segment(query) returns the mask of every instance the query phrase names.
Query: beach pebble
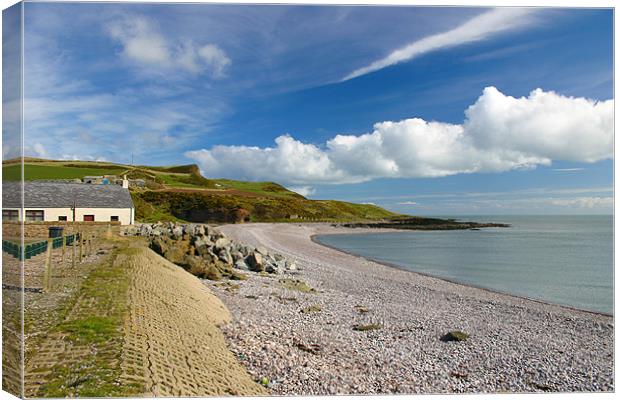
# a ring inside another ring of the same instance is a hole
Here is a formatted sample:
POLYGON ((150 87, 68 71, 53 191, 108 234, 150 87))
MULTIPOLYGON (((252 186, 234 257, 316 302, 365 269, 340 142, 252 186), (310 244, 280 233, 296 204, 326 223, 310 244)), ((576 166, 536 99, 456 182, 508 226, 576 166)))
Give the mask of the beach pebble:
MULTIPOLYGON (((311 241, 309 235, 344 232, 344 228, 331 227, 327 224, 249 224, 245 225, 229 225, 219 228, 232 240, 254 248, 265 247, 269 254, 281 254, 286 260, 284 269, 278 268, 283 277, 292 276, 318 291, 308 293, 281 288, 251 272, 236 296, 219 296, 234 316, 232 322, 222 327, 231 350, 248 356, 242 362, 255 377, 270 376, 278 381, 271 388, 272 395, 394 394, 569 391, 613 391, 613 321, 611 317, 550 305, 456 284, 374 263, 324 247, 311 241), (455 329, 471 335, 467 341, 447 343, 438 339, 455 329), (350 326, 377 323, 383 328, 364 332, 354 332, 350 326), (320 344, 321 352, 313 353, 299 349, 295 343, 320 344), (320 305, 321 312, 303 313, 299 310, 320 305), (369 312, 359 313, 356 306, 364 306, 369 312), (245 295, 257 296, 249 302, 245 295)), ((209 286, 218 295, 223 288, 209 286)))

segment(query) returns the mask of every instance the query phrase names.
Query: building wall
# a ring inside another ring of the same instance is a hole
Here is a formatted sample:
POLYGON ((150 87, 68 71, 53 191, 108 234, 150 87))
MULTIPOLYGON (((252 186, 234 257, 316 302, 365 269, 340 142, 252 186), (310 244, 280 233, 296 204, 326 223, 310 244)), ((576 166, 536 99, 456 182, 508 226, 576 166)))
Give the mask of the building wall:
POLYGON ((18 239, 23 234, 25 238, 48 238, 48 228, 52 226, 64 228, 63 235, 69 235, 79 231, 85 234, 103 235, 109 232, 116 235, 120 234, 120 222, 69 222, 59 221, 37 222, 27 222, 23 224, 23 232, 19 222, 10 221, 12 222, 3 222, 3 238, 10 239, 18 239))
MULTIPOLYGON (((111 216, 118 216, 121 225, 131 225, 134 221, 134 208, 78 208, 76 210, 76 221, 79 222, 84 221, 84 215, 94 215, 95 219, 94 222, 111 222, 111 216)), ((26 208, 25 211, 32 210, 44 210, 44 221, 58 221, 59 216, 66 216, 69 222, 73 221, 73 211, 69 208, 26 208)), ((3 208, 6 209, 15 209, 13 208, 3 208)))

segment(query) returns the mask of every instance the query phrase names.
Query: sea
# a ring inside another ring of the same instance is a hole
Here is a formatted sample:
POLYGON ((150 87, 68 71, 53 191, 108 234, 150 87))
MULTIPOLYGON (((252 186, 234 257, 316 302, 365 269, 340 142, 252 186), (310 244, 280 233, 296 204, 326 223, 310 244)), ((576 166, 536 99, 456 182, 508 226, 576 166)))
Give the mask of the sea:
POLYGON ((477 216, 449 217, 462 221, 510 223, 510 228, 486 228, 478 230, 438 231, 416 231, 360 234, 321 235, 315 238, 321 243, 380 262, 385 262, 404 269, 478 287, 580 309, 613 315, 613 276, 614 272, 613 255, 613 216, 598 216, 477 216))

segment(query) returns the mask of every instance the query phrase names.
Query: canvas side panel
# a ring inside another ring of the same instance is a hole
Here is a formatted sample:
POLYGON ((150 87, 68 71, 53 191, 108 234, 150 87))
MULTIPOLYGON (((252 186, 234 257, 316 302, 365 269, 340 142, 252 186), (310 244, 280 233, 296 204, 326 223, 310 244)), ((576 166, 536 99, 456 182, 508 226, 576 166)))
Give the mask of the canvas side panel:
POLYGON ((23 397, 23 319, 24 291, 22 251, 23 247, 23 228, 20 217, 23 203, 22 188, 23 153, 22 148, 23 138, 22 109, 23 97, 22 72, 23 24, 22 3, 18 3, 3 11, 2 37, 3 70, 2 79, 3 83, 2 102, 3 110, 2 131, 3 185, 2 197, 3 219, 2 238, 3 242, 2 263, 2 347, 2 389, 14 395, 23 397))

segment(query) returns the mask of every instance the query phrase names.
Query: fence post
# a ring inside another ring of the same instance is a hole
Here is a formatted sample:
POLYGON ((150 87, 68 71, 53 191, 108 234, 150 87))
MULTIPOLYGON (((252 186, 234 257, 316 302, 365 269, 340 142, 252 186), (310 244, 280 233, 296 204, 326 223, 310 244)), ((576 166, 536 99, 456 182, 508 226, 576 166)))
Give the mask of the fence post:
POLYGON ((80 263, 82 262, 83 252, 83 238, 81 232, 77 234, 79 234, 79 259, 80 263))
POLYGON ((77 236, 75 232, 73 234, 72 244, 71 242, 72 252, 72 268, 76 267, 75 266, 76 250, 76 248, 75 250, 77 236))
POLYGON ((65 264, 65 260, 66 244, 66 237, 64 234, 62 237, 62 264, 63 268, 65 264))
POLYGON ((53 239, 47 239, 47 249, 45 265, 43 281, 43 292, 50 292, 51 282, 51 269, 52 259, 53 243, 53 239))

